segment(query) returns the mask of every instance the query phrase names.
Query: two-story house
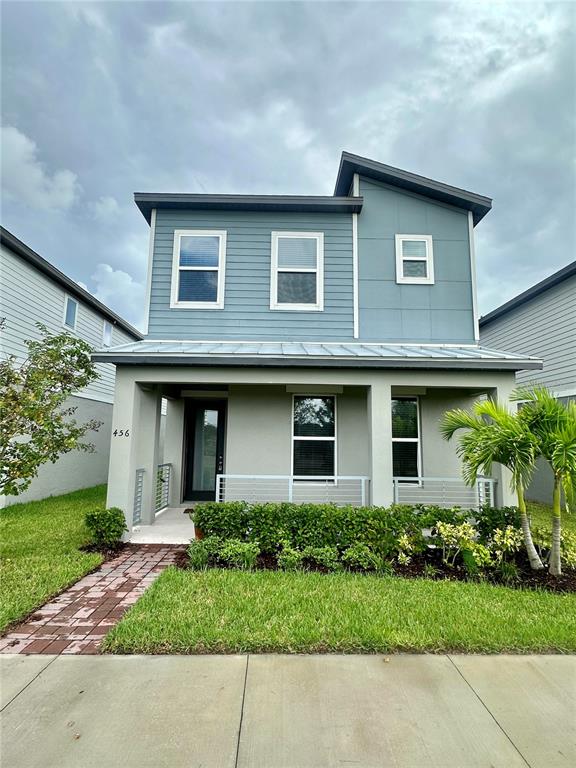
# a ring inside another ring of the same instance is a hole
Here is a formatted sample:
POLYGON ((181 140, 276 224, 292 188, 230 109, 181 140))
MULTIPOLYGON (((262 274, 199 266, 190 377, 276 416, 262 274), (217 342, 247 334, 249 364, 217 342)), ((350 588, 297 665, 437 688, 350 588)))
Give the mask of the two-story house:
POLYGON ((479 347, 474 260, 474 228, 491 209, 491 199, 343 152, 333 196, 274 196, 136 193, 135 201, 150 227, 149 303, 146 339, 97 352, 95 360, 115 363, 117 372, 108 502, 125 510, 128 523, 152 524, 159 506, 179 507, 203 499, 285 500, 387 505, 393 502, 425 502, 473 507, 487 500, 510 501, 507 483, 498 475, 469 490, 462 482, 454 445, 443 442, 437 424, 446 409, 467 405, 481 393, 505 399, 514 386, 515 370, 541 367, 539 360, 479 347), (161 398, 167 400, 166 433, 160 483, 158 467, 161 398))
MULTIPOLYGON (((21 363, 27 356, 26 341, 40 338, 40 332, 36 324, 43 323, 53 335, 65 331, 86 341, 95 348, 107 348, 142 339, 142 334, 2 226, 0 228, 0 317, 4 318, 4 326, 0 333, 0 357, 4 359, 12 355, 21 363)), ((98 363, 96 367, 99 375, 95 381, 69 398, 65 406, 77 409, 72 417, 81 423, 93 419, 101 422, 100 430, 86 434, 86 440, 95 446, 94 454, 75 451, 65 454, 55 463, 44 464, 28 489, 18 496, 0 496, 0 506, 43 498, 107 482, 115 371, 113 365, 98 363)))

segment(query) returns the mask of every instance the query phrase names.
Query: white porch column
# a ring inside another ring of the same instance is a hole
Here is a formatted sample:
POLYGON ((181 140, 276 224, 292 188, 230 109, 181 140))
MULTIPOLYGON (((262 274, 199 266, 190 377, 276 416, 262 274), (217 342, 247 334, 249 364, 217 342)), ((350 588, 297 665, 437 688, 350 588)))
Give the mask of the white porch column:
MULTIPOLYGON (((498 464, 493 464, 493 474, 497 482, 495 503, 497 507, 508 506, 517 506, 517 497, 515 492, 510 486, 511 476, 510 471, 498 464)), ((516 403, 511 403, 509 399, 510 395, 515 388, 516 384, 514 373, 510 373, 502 383, 490 392, 490 396, 500 404, 508 407, 509 410, 515 411, 517 407, 516 403)))
POLYGON ((382 381, 373 381, 368 392, 368 419, 370 446, 370 496, 372 505, 383 506, 388 506, 393 503, 393 481, 392 440, 391 385, 383 379, 382 381))
POLYGON ((130 370, 117 365, 116 372, 109 465, 106 507, 119 507, 124 513, 127 526, 130 532, 132 527, 135 488, 137 429, 140 390, 134 381, 130 370))
POLYGON ((164 462, 171 464, 171 475, 169 497, 169 506, 176 506, 180 505, 182 498, 183 461, 184 457, 183 446, 184 424, 184 409, 185 401, 181 399, 168 399, 167 403, 164 448, 164 462))
POLYGON ((158 389, 155 385, 148 385, 146 389, 139 388, 139 408, 137 424, 135 453, 136 452, 136 469, 144 469, 142 496, 142 514, 141 521, 144 525, 153 523, 155 514, 155 498, 156 492, 161 410, 161 399, 158 389))

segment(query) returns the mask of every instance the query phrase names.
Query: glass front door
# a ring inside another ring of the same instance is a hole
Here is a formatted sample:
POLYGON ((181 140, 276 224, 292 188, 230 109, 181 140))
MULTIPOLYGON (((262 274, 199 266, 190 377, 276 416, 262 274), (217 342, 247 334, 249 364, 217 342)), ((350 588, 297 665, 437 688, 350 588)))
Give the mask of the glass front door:
POLYGON ((186 444, 185 467, 184 500, 214 500, 216 491, 216 475, 223 472, 224 464, 224 430, 226 402, 218 400, 210 401, 197 401, 189 400, 186 406, 186 444))

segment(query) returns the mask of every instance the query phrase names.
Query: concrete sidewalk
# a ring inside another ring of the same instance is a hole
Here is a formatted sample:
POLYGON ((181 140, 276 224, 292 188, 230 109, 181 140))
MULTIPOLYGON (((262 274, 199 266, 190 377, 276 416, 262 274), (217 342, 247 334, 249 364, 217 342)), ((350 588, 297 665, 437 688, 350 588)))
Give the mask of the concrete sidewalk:
POLYGON ((255 656, 13 656, 0 659, 2 720, 1 765, 12 768, 184 768, 330 768, 338 766, 413 768, 567 768, 576 765, 576 657, 555 656, 255 656))

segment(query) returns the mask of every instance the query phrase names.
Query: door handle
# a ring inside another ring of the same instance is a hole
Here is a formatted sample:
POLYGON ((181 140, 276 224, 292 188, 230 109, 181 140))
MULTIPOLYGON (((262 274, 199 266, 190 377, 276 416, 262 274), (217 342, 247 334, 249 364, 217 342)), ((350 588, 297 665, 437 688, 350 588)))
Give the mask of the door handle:
POLYGON ((217 466, 217 473, 220 474, 223 472, 223 455, 218 455, 217 466))

